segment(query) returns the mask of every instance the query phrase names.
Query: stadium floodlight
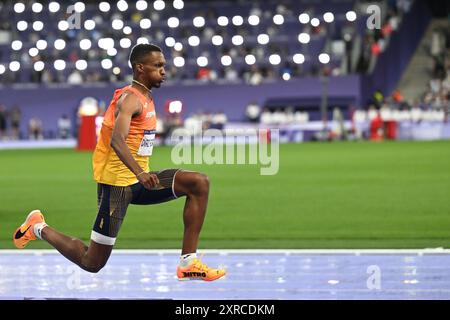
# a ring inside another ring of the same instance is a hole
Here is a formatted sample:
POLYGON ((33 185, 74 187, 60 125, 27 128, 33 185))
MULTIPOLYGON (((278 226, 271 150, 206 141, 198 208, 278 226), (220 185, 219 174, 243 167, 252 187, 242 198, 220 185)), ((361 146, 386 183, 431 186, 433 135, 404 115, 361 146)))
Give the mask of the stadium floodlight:
POLYGON ((117 7, 119 11, 123 12, 127 10, 128 9, 128 5, 127 1, 123 0, 119 0, 117 3, 117 7))
POLYGON ((14 4, 14 12, 16 13, 20 13, 24 12, 25 8, 25 5, 24 4, 19 2, 19 3, 14 4))
POLYGON ((318 27, 320 24, 320 20, 317 18, 312 18, 310 22, 313 27, 318 27))
POLYGON ((228 18, 224 16, 220 16, 219 18, 218 16, 217 22, 219 26, 227 26, 229 22, 229 19, 228 18))
POLYGON ((268 35, 266 34, 259 34, 257 37, 257 42, 262 45, 265 45, 269 43, 269 39, 270 40, 268 35))
POLYGON ((276 54, 273 54, 269 56, 269 62, 273 65, 277 65, 281 63, 281 59, 280 55, 276 54))
POLYGON ((200 38, 197 36, 190 36, 188 39, 188 41, 189 45, 195 47, 193 46, 198 46, 200 43, 200 38))
POLYGON ((111 69, 113 64, 111 60, 108 58, 101 60, 101 65, 103 69, 111 69))
POLYGON ((164 9, 165 7, 165 2, 161 0, 156 0, 153 4, 155 10, 160 11, 164 9))
POLYGON ((127 48, 131 47, 131 40, 127 38, 122 38, 119 43, 122 48, 127 48))
POLYGON ((43 8, 43 5, 40 3, 37 2, 33 3, 32 7, 32 11, 35 13, 39 13, 42 12, 43 8))
POLYGON ((2 64, 0 64, 0 74, 1 74, 5 73, 6 69, 4 65, 2 64))
POLYGON ((95 28, 96 24, 94 20, 86 20, 84 23, 84 28, 87 30, 93 30, 95 28))
POLYGON ((119 75, 121 73, 121 69, 118 67, 114 67, 113 70, 113 74, 115 75, 119 75))
POLYGON ((236 35, 232 37, 232 42, 235 46, 239 46, 243 44, 244 40, 242 36, 240 35, 236 35))
POLYGON ((229 55, 225 55, 221 57, 221 61, 222 65, 226 66, 230 66, 232 63, 232 59, 229 55))
POLYGON ((298 36, 298 41, 301 43, 306 44, 310 42, 310 35, 307 33, 300 33, 298 36))
POLYGON ((299 19, 300 23, 305 24, 309 23, 310 19, 310 17, 307 13, 303 13, 299 15, 299 19))
POLYGON ((179 25, 179 19, 176 17, 170 17, 167 22, 168 26, 171 28, 177 28, 179 25))
POLYGON ((98 47, 104 50, 108 50, 110 48, 114 47, 114 40, 111 38, 100 38, 98 41, 98 47))
POLYGON ((9 64, 9 69, 14 72, 18 71, 20 68, 20 62, 18 61, 11 61, 9 64))
POLYGON ((136 9, 140 11, 143 11, 147 9, 148 5, 146 1, 142 0, 138 0, 136 3, 136 9))
POLYGON ((256 15, 250 15, 248 18, 248 23, 253 26, 255 26, 259 24, 260 22, 260 18, 256 15))
POLYGON ((356 12, 352 11, 348 11, 346 14, 346 19, 350 22, 351 22, 355 21, 357 17, 356 12))
POLYGON ((69 26, 68 22, 65 20, 60 20, 58 24, 58 28, 60 31, 64 31, 68 30, 69 26))
POLYGON ((49 3, 48 8, 51 13, 55 13, 59 11, 60 9, 60 4, 58 3, 59 2, 53 1, 49 3))
POLYGON ((57 39, 56 41, 55 39, 54 45, 55 49, 59 50, 63 50, 65 48, 66 44, 66 42, 62 39, 57 39))
POLYGON ((18 21, 17 24, 17 29, 20 31, 25 31, 27 29, 28 25, 28 23, 27 22, 22 20, 23 21, 18 21))
POLYGON ((151 20, 147 18, 143 19, 140 20, 140 25, 141 29, 149 29, 151 26, 151 20))
POLYGON ((205 19, 203 17, 199 16, 198 16, 193 19, 193 25, 198 28, 200 28, 204 26, 205 24, 205 19))
POLYGON ((332 23, 334 20, 334 14, 331 12, 327 12, 323 14, 323 18, 325 22, 330 23, 332 23))
POLYGON ((212 37, 212 41, 213 45, 218 46, 222 45, 223 43, 223 37, 219 35, 215 35, 212 37))
POLYGON ((142 37, 138 38, 136 42, 138 43, 136 44, 149 44, 149 40, 145 37, 142 37))
POLYGON ((254 55, 250 54, 249 54, 245 56, 245 60, 246 64, 251 65, 255 64, 256 63, 256 59, 254 55))
POLYGON ((99 10, 102 12, 106 12, 110 11, 110 4, 107 2, 103 2, 99 3, 99 10))
POLYGON ((47 41, 42 39, 41 39, 37 41, 36 44, 37 49, 41 50, 45 50, 47 47, 47 41))
POLYGON ((176 9, 180 10, 184 8, 184 1, 182 0, 174 0, 173 3, 173 7, 176 9))
POLYGON ((107 54, 110 56, 116 56, 117 54, 117 48, 116 50, 113 46, 112 48, 108 48, 107 50, 107 54))
POLYGON ((178 100, 174 100, 176 101, 171 101, 169 104, 169 108, 168 108, 170 113, 181 113, 182 109, 182 102, 178 100))
POLYGON ((80 42, 80 48, 83 50, 88 50, 90 49, 92 45, 91 40, 87 39, 82 39, 80 42))
POLYGON ((41 21, 36 21, 34 22, 33 23, 33 30, 38 31, 39 31, 43 30, 44 26, 44 23, 41 21))
POLYGON ((282 25, 284 22, 284 17, 280 14, 276 14, 273 18, 273 20, 274 24, 278 25, 282 25))
POLYGON ((44 62, 42 61, 38 61, 34 63, 33 67, 35 71, 39 72, 43 70, 45 66, 44 62))
POLYGON ((78 60, 77 60, 75 64, 76 69, 82 71, 86 69, 87 67, 87 61, 82 59, 78 60))
POLYGON ((74 4, 74 8, 75 12, 80 13, 84 12, 86 7, 84 3, 79 1, 74 4))
POLYGON ((123 33, 127 35, 130 35, 132 32, 132 28, 128 26, 125 26, 123 29, 123 33))
POLYGON ((304 55, 300 53, 296 53, 298 54, 294 54, 293 58, 293 62, 297 64, 301 64, 304 63, 305 59, 304 55))
POLYGON ((124 26, 124 22, 122 20, 118 19, 114 19, 111 24, 113 29, 115 30, 119 30, 123 28, 124 26))
POLYGON ((54 61, 54 68, 57 70, 61 71, 65 69, 66 67, 66 62, 64 60, 58 59, 54 61))
POLYGON ((181 42, 176 42, 174 45, 174 50, 178 51, 182 51, 183 50, 183 46, 181 42))
POLYGON ((208 65, 208 61, 207 57, 203 56, 201 56, 197 58, 197 65, 200 67, 206 67, 208 65))
POLYGON ((175 65, 177 67, 183 67, 185 64, 185 59, 183 57, 179 56, 178 56, 173 59, 174 66, 175 65))
POLYGON ((174 46, 176 42, 174 38, 172 37, 168 37, 165 39, 165 43, 167 47, 172 47, 174 46))
POLYGON ((233 25, 238 26, 239 26, 243 25, 244 21, 243 17, 239 15, 237 15, 233 17, 232 20, 233 25))
POLYGON ((20 48, 21 50, 23 45, 22 41, 18 40, 16 40, 11 43, 11 48, 16 51, 20 50, 20 48))
POLYGON ((33 47, 31 48, 30 48, 28 52, 31 57, 34 57, 38 55, 39 54, 39 50, 37 48, 33 47))
POLYGON ((284 72, 282 76, 283 80, 287 81, 291 79, 291 75, 287 72, 284 72))
POLYGON ((323 64, 326 64, 330 62, 330 57, 329 55, 325 53, 321 53, 318 57, 319 61, 323 64))

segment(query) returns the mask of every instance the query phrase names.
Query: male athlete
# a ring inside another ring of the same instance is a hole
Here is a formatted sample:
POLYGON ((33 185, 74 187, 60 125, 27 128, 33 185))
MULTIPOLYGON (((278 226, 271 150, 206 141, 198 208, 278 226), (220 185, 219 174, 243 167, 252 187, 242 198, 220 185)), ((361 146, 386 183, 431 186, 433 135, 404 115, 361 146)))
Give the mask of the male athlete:
POLYGON ((149 172, 149 158, 152 154, 156 125, 156 118, 151 88, 160 88, 165 79, 165 58, 160 48, 151 44, 140 44, 133 47, 130 56, 130 61, 133 71, 133 83, 129 86, 116 90, 104 117, 99 140, 93 155, 93 164, 94 178, 98 184, 98 214, 93 227, 90 244, 86 246, 82 241, 63 234, 47 225, 42 214, 39 210, 32 211, 21 226, 14 232, 13 239, 16 248, 24 248, 30 240, 43 239, 55 248, 64 256, 86 271, 95 273, 101 270, 109 258, 129 204, 145 205, 165 202, 186 195, 186 200, 183 214, 184 226, 184 234, 180 262, 177 268, 177 276, 179 280, 198 280, 213 281, 225 275, 225 270, 210 268, 196 257, 198 242, 207 207, 209 188, 208 177, 204 174, 176 169, 169 169, 156 172, 149 172))

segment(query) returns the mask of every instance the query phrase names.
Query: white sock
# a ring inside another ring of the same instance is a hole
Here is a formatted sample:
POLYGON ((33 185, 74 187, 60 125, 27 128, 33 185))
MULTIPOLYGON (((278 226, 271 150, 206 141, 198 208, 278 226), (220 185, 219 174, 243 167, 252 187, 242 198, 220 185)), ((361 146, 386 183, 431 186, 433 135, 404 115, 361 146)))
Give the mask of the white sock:
POLYGON ((180 267, 184 268, 188 267, 197 256, 196 257, 196 253, 188 253, 190 254, 181 255, 179 265, 180 267))
POLYGON ((36 223, 34 226, 33 231, 36 237, 42 240, 41 233, 44 227, 48 226, 47 225, 46 223, 36 223))

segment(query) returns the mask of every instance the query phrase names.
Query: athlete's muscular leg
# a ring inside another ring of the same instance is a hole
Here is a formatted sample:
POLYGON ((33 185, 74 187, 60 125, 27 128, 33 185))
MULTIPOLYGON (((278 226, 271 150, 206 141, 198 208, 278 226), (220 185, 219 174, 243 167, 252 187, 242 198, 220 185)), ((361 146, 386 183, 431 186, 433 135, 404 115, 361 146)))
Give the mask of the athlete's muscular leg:
POLYGON ((198 244, 199 236, 204 220, 208 201, 209 187, 209 180, 207 176, 201 173, 185 171, 180 170, 175 177, 174 186, 174 190, 178 197, 179 196, 186 195, 187 199, 186 200, 183 214, 184 228, 184 233, 182 250, 182 254, 184 254, 196 252, 198 244))
POLYGON ((101 270, 108 260, 112 250, 113 246, 99 244, 91 240, 89 247, 86 246, 81 240, 67 236, 48 226, 42 230, 41 236, 45 240, 69 260, 76 264, 81 268, 89 272, 95 273, 101 270))

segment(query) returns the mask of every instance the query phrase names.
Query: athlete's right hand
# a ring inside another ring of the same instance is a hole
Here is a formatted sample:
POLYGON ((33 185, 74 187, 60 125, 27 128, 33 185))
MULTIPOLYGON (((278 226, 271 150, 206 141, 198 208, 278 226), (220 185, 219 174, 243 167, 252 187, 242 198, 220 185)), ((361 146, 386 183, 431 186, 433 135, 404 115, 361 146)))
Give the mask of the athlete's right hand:
POLYGON ((138 180, 146 189, 150 190, 154 188, 159 184, 159 180, 156 174, 154 174, 145 172, 143 173, 138 175, 137 178, 138 180))

